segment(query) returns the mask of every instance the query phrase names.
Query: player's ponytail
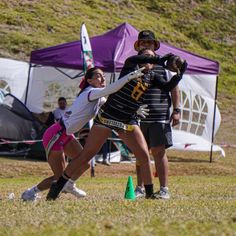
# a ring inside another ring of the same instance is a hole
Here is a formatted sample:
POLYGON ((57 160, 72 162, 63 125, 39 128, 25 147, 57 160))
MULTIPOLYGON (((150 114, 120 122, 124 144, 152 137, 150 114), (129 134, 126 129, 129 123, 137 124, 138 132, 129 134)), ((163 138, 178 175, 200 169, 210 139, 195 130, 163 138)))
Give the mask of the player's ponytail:
POLYGON ((91 85, 88 83, 88 79, 91 79, 93 76, 95 71, 99 69, 100 68, 94 67, 89 69, 88 69, 86 73, 79 86, 81 89, 78 95, 78 96, 89 86, 91 85))

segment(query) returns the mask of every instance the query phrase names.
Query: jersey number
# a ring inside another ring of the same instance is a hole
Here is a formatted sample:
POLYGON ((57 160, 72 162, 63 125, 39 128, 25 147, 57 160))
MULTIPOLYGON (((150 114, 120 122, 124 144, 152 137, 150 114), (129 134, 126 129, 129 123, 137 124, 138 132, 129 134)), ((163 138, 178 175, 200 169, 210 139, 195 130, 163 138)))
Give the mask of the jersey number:
POLYGON ((136 86, 134 88, 132 92, 131 96, 134 100, 138 101, 143 94, 147 89, 148 88, 141 83, 139 81, 136 86))

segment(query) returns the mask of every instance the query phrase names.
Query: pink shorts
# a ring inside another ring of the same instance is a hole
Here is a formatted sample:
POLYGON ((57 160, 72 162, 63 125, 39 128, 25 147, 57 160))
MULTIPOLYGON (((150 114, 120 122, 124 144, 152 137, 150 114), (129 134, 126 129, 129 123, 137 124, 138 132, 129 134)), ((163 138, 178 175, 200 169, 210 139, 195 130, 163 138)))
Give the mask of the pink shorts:
MULTIPOLYGON (((55 123, 46 130, 43 136, 43 145, 45 149, 46 150, 49 143, 52 139, 62 128, 60 124, 59 123, 55 123)), ((51 151, 63 151, 65 145, 70 141, 75 138, 74 135, 68 135, 66 134, 66 130, 64 130, 57 141, 54 143, 50 150, 51 151)))

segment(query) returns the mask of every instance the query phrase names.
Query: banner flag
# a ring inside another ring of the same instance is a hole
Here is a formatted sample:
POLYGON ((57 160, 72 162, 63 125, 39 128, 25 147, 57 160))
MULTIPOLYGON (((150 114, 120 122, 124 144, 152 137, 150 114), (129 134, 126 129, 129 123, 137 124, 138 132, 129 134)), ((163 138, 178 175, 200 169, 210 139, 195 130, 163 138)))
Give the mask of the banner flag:
POLYGON ((81 27, 81 38, 82 54, 84 65, 84 72, 85 72, 89 69, 93 67, 94 67, 94 63, 92 54, 92 50, 88 34, 85 24, 83 23, 81 27))

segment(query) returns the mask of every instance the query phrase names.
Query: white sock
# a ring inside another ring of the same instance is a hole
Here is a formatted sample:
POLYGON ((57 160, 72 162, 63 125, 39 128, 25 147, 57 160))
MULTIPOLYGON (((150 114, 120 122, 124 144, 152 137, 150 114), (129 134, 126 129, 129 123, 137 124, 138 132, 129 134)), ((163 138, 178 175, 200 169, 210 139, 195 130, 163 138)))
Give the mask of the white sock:
POLYGON ((35 193, 39 193, 40 191, 37 186, 34 186, 29 190, 32 191, 35 193))
POLYGON ((69 184, 73 185, 75 181, 74 181, 71 179, 68 180, 69 184))
POLYGON ((161 185, 160 190, 168 191, 170 189, 167 187, 162 186, 161 185))

